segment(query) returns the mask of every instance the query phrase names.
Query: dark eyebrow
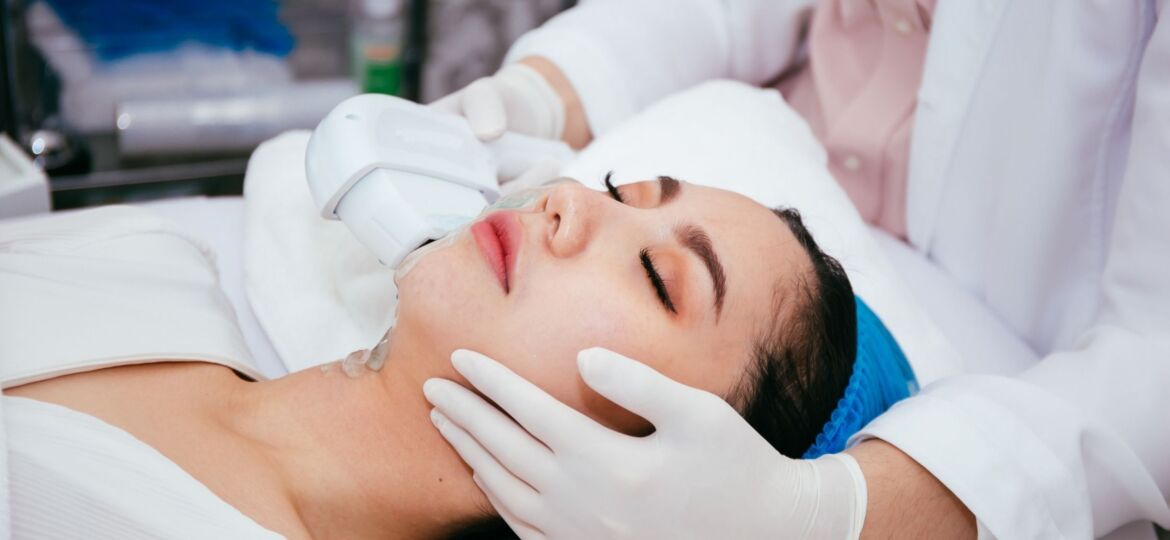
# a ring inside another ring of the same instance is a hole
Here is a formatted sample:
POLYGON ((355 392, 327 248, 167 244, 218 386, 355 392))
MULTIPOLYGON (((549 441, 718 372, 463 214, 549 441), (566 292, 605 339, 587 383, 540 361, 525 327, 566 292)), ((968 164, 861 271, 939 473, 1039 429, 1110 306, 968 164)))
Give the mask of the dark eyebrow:
POLYGON ((710 273, 714 290, 714 305, 718 319, 720 315, 726 288, 724 269, 713 247, 710 239, 706 232, 701 228, 692 224, 684 224, 677 227, 674 232, 679 242, 698 256, 710 273))
POLYGON ((660 191, 659 206, 666 204, 675 198, 679 193, 681 185, 681 182, 669 176, 658 176, 660 191))

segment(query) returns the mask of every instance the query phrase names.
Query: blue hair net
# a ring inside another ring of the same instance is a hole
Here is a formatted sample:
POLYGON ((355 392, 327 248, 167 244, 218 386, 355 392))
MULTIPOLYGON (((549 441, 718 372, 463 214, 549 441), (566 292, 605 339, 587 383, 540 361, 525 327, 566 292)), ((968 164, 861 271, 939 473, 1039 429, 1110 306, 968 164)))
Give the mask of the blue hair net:
POLYGON ((917 380, 897 342, 874 312, 860 298, 855 297, 857 324, 857 351, 852 373, 843 396, 813 444, 802 457, 808 459, 844 450, 847 440, 864 426, 898 401, 918 391, 917 380))

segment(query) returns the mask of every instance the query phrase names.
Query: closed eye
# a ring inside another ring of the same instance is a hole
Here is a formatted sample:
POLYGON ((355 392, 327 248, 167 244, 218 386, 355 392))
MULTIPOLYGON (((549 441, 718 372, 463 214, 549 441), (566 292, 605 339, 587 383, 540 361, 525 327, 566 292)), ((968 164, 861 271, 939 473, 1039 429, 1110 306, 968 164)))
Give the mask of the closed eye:
MULTIPOLYGON (((672 314, 677 314, 677 310, 670 295, 665 283, 658 270, 648 249, 645 248, 639 251, 639 258, 652 287, 663 306, 672 314)), ((610 196, 619 203, 626 204, 619 191, 613 184, 611 179, 612 175, 612 170, 605 175, 604 184, 610 196)))
POLYGON ((664 281, 657 269, 650 254, 648 249, 642 249, 639 253, 640 260, 646 272, 648 278, 660 301, 667 310, 673 314, 677 314, 677 310, 670 296, 664 281))

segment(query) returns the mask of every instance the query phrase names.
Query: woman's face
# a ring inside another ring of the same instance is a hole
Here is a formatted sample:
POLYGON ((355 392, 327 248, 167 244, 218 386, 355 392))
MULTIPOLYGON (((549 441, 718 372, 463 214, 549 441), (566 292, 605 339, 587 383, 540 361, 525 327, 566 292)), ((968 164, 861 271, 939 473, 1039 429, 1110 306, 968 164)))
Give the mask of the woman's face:
POLYGON ((590 390, 578 376, 576 352, 597 345, 640 360, 677 381, 724 396, 737 385, 751 357, 753 343, 785 304, 784 296, 809 269, 809 259, 786 226, 770 210, 742 196, 726 191, 662 179, 617 187, 618 198, 568 181, 554 185, 529 210, 492 212, 457 237, 452 245, 426 255, 399 282, 398 331, 408 332, 444 362, 457 347, 471 349, 493 357, 564 402, 602 422, 630 433, 644 432, 649 425, 590 390))

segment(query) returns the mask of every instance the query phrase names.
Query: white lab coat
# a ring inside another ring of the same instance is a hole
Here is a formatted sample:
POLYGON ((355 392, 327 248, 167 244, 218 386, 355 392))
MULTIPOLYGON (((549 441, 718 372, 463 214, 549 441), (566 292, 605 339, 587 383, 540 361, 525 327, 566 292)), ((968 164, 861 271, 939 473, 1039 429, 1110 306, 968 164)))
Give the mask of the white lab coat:
MULTIPOLYGON (((1130 522, 1153 520, 1170 527, 1170 192, 1170 21, 1163 21, 1166 0, 938 0, 917 108, 909 167, 907 219, 910 243, 981 299, 1044 358, 1017 377, 970 374, 947 379, 900 404, 866 428, 863 435, 884 438, 915 458, 954 492, 977 517, 982 533, 1002 538, 1100 537, 1130 522)), ((521 38, 509 53, 509 60, 540 54, 556 63, 577 89, 594 133, 602 133, 661 96, 709 78, 728 77, 759 84, 774 79, 797 55, 800 22, 812 1, 752 0, 597 0, 586 2, 521 38)))

